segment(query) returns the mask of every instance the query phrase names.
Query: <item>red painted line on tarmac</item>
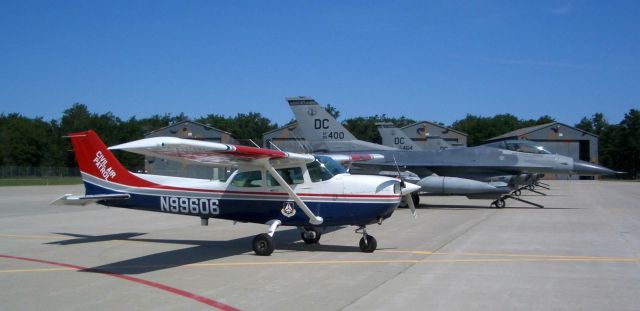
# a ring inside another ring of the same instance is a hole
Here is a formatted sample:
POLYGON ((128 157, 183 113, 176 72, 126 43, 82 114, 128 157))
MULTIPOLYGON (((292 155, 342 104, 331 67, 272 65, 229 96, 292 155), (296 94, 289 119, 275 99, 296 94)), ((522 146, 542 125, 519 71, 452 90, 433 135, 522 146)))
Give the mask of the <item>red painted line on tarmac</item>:
POLYGON ((138 278, 120 274, 88 268, 80 266, 56 262, 44 260, 22 257, 4 255, 0 254, 0 258, 19 260, 46 264, 86 271, 86 272, 97 273, 113 277, 148 286, 155 288, 190 299, 197 301, 224 311, 234 311, 238 309, 217 301, 195 294, 179 289, 162 284, 138 278))

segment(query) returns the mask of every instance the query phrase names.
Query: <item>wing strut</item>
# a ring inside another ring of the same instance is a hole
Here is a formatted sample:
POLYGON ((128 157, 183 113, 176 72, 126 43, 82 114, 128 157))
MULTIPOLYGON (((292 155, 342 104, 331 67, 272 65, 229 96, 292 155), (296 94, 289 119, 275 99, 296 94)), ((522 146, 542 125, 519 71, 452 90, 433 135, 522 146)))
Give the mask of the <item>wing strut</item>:
POLYGON ((315 215, 299 197, 280 175, 273 167, 269 160, 266 158, 262 161, 265 167, 274 178, 286 191, 289 195, 306 215, 309 217, 309 223, 315 225, 319 225, 323 223, 323 218, 315 215))

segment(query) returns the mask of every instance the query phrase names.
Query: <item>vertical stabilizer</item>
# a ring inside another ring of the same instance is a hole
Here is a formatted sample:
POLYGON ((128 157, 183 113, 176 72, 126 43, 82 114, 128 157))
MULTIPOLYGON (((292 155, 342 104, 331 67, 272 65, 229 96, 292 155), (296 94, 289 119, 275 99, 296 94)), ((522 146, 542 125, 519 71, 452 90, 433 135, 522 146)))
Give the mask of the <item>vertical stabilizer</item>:
POLYGON ((95 178, 126 185, 137 186, 148 186, 150 183, 134 175, 125 168, 115 157, 94 131, 90 130, 89 131, 73 133, 69 134, 73 147, 79 168, 83 175, 82 177, 85 181, 90 178, 89 175, 95 178))
POLYGON ((376 123, 377 128, 382 139, 382 144, 386 146, 393 147, 403 150, 410 150, 414 151, 421 150, 423 149, 415 143, 412 139, 407 136, 405 132, 399 129, 391 123, 376 123))
POLYGON ((308 141, 351 141, 357 139, 331 115, 313 99, 309 97, 291 97, 286 98, 294 114, 296 119, 300 125, 300 128, 308 141))
POLYGON ((394 148, 359 140, 313 99, 308 97, 291 97, 286 98, 298 122, 300 129, 303 134, 305 139, 313 149, 314 152, 354 152, 384 150, 398 150, 394 148))

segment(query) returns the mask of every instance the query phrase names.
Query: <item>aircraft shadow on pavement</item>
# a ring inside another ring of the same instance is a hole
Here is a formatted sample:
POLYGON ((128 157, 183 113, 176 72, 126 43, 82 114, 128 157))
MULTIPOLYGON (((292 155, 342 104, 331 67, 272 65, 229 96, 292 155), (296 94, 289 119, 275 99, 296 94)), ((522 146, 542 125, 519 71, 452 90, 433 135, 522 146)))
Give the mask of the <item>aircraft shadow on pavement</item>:
MULTIPOLYGON (((426 210, 468 210, 485 209, 500 210, 500 209, 492 206, 480 205, 434 205, 422 204, 416 208, 419 210, 423 209, 426 210)), ((559 207, 555 207, 545 206, 544 208, 540 208, 535 206, 528 206, 525 205, 521 206, 507 206, 501 209, 505 209, 539 210, 554 210, 577 209, 582 209, 580 208, 559 207)))
MULTIPOLYGON (((105 272, 121 274, 139 274, 188 265, 244 254, 254 256, 251 246, 254 235, 223 241, 201 240, 155 239, 134 238, 145 233, 124 233, 101 236, 94 236, 66 233, 57 233, 73 237, 75 239, 46 243, 57 245, 69 245, 85 243, 111 241, 123 241, 188 245, 194 246, 185 248, 167 251, 134 258, 81 270, 83 272, 105 272)), ((354 238, 354 245, 324 245, 321 240, 319 244, 309 245, 302 241, 299 230, 292 228, 277 231, 275 235, 276 249, 273 256, 277 256, 278 252, 285 251, 360 252, 359 246, 357 244, 358 239, 354 238)), ((326 230, 321 232, 328 233, 340 228, 326 230)))

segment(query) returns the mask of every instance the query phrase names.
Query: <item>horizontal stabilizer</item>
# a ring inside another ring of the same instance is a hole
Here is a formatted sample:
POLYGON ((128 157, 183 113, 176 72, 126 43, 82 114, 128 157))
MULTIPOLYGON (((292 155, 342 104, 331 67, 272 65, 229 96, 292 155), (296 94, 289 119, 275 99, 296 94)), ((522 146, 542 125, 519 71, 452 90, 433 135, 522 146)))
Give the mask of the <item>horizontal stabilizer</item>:
POLYGON ((93 195, 79 196, 70 194, 66 194, 61 197, 51 202, 50 205, 82 205, 82 206, 93 203, 103 200, 125 200, 131 198, 130 194, 107 194, 93 195))

